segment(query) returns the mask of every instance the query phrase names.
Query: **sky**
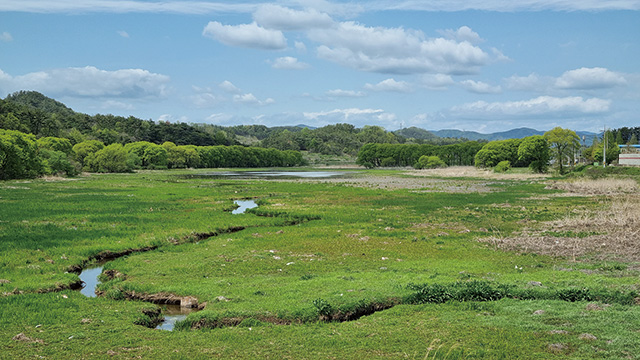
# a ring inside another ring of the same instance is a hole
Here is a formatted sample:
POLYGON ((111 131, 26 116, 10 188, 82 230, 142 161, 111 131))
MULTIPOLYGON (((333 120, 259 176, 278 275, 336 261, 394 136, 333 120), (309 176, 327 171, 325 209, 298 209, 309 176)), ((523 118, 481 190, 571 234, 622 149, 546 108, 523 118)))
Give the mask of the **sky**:
POLYGON ((374 0, 370 1, 286 0, 272 2, 217 0, 0 0, 0 98, 19 90, 36 90, 82 113, 130 116, 161 121, 224 125, 259 124, 268 126, 305 125, 316 127, 346 122, 361 128, 370 124, 393 130, 414 126, 430 130, 455 129, 488 133, 524 127, 545 131, 557 126, 578 131, 600 131, 604 128, 640 126, 640 0, 374 0))

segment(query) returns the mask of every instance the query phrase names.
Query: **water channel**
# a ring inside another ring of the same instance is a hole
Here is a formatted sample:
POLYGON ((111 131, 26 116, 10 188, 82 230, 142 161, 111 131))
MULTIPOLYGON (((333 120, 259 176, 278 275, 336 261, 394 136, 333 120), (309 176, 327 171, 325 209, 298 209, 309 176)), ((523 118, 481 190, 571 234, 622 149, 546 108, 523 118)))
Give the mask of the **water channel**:
POLYGON ((188 178, 216 178, 239 179, 267 179, 271 178, 284 179, 294 179, 298 178, 313 179, 332 178, 346 176, 353 174, 355 171, 229 171, 227 172, 216 172, 195 174, 182 176, 188 178))
MULTIPOLYGON (((176 322, 184 320, 189 313, 197 311, 199 310, 196 308, 190 308, 182 307, 179 305, 162 305, 162 313, 164 318, 163 322, 156 327, 156 329, 169 331, 173 331, 176 322)), ((100 284, 99 277, 103 270, 104 265, 108 261, 106 261, 93 265, 94 266, 82 270, 79 276, 84 285, 80 292, 87 297, 96 297, 95 289, 100 284)), ((258 207, 258 204, 253 200, 234 200, 234 203, 240 207, 232 211, 232 214, 243 214, 249 209, 258 207)))

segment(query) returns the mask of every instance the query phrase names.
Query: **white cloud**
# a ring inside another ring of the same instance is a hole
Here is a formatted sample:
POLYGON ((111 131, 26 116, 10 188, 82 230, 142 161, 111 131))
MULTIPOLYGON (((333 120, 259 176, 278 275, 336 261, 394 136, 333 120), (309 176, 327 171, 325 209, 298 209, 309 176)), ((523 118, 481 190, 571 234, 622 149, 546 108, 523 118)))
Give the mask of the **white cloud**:
POLYGON ((596 98, 584 99, 581 97, 561 97, 541 96, 533 99, 520 101, 498 102, 489 103, 484 101, 479 101, 458 106, 451 109, 451 112, 454 116, 489 117, 538 116, 542 115, 549 116, 580 115, 601 114, 609 111, 612 101, 596 98))
POLYGON ((411 87, 408 82, 402 81, 397 81, 393 78, 389 78, 380 82, 376 84, 368 84, 370 83, 365 84, 364 88, 368 90, 377 91, 404 92, 408 92, 413 91, 411 87))
POLYGON ((479 35, 479 34, 473 31, 469 26, 463 26, 456 30, 449 29, 437 31, 442 35, 449 39, 460 41, 466 41, 473 44, 476 44, 484 41, 479 35))
POLYGON ((157 121, 162 122, 181 123, 185 123, 189 121, 188 117, 184 116, 177 117, 171 114, 163 114, 158 117, 157 121))
POLYGON ((609 88, 626 84, 626 79, 622 75, 604 68, 597 67, 593 68, 586 68, 581 68, 565 72, 562 76, 557 79, 555 83, 556 87, 563 89, 596 89, 609 88))
POLYGON ((502 90, 500 86, 492 86, 486 83, 480 81, 468 80, 464 80, 459 83, 466 89, 471 92, 479 94, 493 94, 500 93, 502 90))
POLYGON ((6 92, 11 92, 19 90, 35 90, 51 95, 57 95, 77 97, 125 97, 129 98, 162 97, 166 95, 166 84, 171 80, 168 76, 154 73, 141 69, 124 69, 112 71, 103 70, 90 66, 79 68, 65 68, 36 72, 14 77, 0 71, 0 89, 6 92))
POLYGON ((74 0, 22 0, 18 1, 0 1, 0 11, 6 11, 42 13, 160 13, 194 14, 225 13, 250 13, 256 9, 257 5, 248 2, 232 3, 201 1, 142 1, 131 0, 121 1, 87 0, 80 1, 74 0))
POLYGON ((275 103, 275 100, 271 98, 267 98, 267 99, 263 101, 258 99, 256 96, 251 93, 245 93, 247 94, 242 94, 234 95, 233 100, 234 102, 243 104, 252 105, 262 106, 271 104, 275 103))
POLYGON ((113 100, 109 100, 104 102, 103 102, 101 106, 102 109, 112 109, 129 110, 133 110, 136 108, 131 104, 113 100))
POLYGON ((281 57, 276 59, 272 65, 273 68, 278 69, 299 70, 308 68, 310 65, 303 62, 299 62, 297 58, 291 57, 281 57))
POLYGON ((397 126, 396 115, 392 113, 388 113, 381 109, 376 109, 368 108, 364 109, 356 108, 346 108, 344 109, 336 109, 328 111, 314 112, 303 112, 302 116, 304 117, 305 124, 316 126, 321 126, 329 124, 342 123, 344 122, 352 124, 357 127, 362 127, 368 125, 378 125, 387 128, 393 128, 397 126))
POLYGON ((421 84, 425 87, 429 89, 436 90, 443 90, 450 86, 456 83, 450 75, 440 74, 426 74, 421 76, 421 84))
POLYGON ((640 10, 640 3, 636 0, 619 0, 613 1, 591 0, 521 0, 517 1, 501 0, 425 0, 421 1, 407 0, 402 1, 388 0, 376 1, 368 10, 373 11, 393 10, 418 11, 437 11, 452 12, 472 10, 506 12, 537 11, 589 11, 620 10, 640 10))
POLYGON ((232 93, 236 94, 241 92, 241 90, 228 80, 225 80, 218 85, 222 90, 228 93, 232 93))
POLYGON ((304 43, 296 40, 294 45, 296 50, 303 53, 306 52, 307 48, 305 44, 304 43))
POLYGON ((330 90, 326 92, 326 95, 330 97, 362 97, 366 95, 364 92, 351 90, 335 89, 334 90, 330 90))
POLYGON ((191 100, 196 107, 203 108, 214 106, 225 100, 221 98, 210 92, 201 92, 191 96, 191 100))
POLYGON ((13 39, 12 35, 8 32, 5 31, 5 32, 0 33, 0 41, 5 42, 9 42, 13 41, 13 39))
POLYGON ((128 33, 126 31, 122 30, 118 31, 117 30, 118 35, 119 35, 124 38, 128 38, 130 37, 128 33))
POLYGON ((316 112, 304 112, 303 115, 306 119, 315 120, 322 117, 332 116, 336 115, 346 121, 351 117, 361 115, 381 114, 385 111, 381 109, 368 109, 350 108, 347 109, 335 109, 330 111, 316 112))
POLYGON ((304 30, 314 28, 325 28, 331 26, 333 21, 329 15, 311 8, 301 11, 288 8, 273 4, 266 4, 259 7, 253 15, 254 20, 259 24, 265 28, 289 31, 294 30, 304 30))
POLYGON ((354 22, 342 22, 329 29, 317 29, 309 31, 308 35, 310 39, 321 44, 317 49, 318 56, 322 58, 342 65, 364 71, 407 74, 416 73, 426 73, 465 74, 477 72, 480 66, 486 65, 490 61, 490 56, 480 48, 466 41, 458 42, 454 40, 441 38, 427 39, 421 31, 399 28, 367 27, 354 22))
MULTIPOLYGON (((516 1, 494 0, 425 0, 421 1, 409 0, 352 1, 346 4, 329 2, 322 0, 299 0, 295 2, 329 14, 337 14, 345 16, 352 16, 364 11, 402 10, 409 11, 447 11, 445 12, 473 10, 507 12, 526 11, 594 11, 617 10, 640 10, 640 3, 636 0, 619 0, 613 1, 591 0, 522 0, 516 1)), ((74 0, 31 0, 9 1, 0 1, 0 11, 47 13, 165 13, 191 14, 250 13, 256 10, 259 5, 252 1, 237 2, 191 1, 174 0, 156 1, 129 0, 125 1, 87 0, 80 1, 74 0)))
POLYGON ((212 21, 207 24, 203 31, 203 35, 219 41, 225 45, 272 50, 279 50, 284 49, 288 46, 286 39, 281 31, 277 30, 263 28, 255 23, 235 25, 224 25, 216 21, 212 21))
POLYGON ((537 73, 533 73, 527 76, 520 76, 514 75, 508 78, 504 79, 505 84, 507 88, 512 90, 527 91, 542 91, 546 89, 552 81, 549 79, 540 77, 537 73))

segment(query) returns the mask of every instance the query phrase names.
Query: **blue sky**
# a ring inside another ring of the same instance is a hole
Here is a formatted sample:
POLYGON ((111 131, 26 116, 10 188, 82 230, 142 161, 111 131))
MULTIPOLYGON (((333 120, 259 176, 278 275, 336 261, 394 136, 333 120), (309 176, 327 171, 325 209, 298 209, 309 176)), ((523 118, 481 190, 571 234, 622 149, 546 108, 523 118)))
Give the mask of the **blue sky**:
POLYGON ((19 90, 37 90, 81 112, 111 114, 174 122, 209 123, 222 125, 261 124, 272 126, 304 124, 314 126, 348 122, 357 126, 378 125, 390 130, 413 126, 432 130, 451 129, 493 132, 526 126, 544 131, 556 126, 593 132, 606 127, 640 126, 640 0, 492 0, 358 1, 294 0, 271 2, 250 1, 110 0, 0 0, 0 98, 19 90))

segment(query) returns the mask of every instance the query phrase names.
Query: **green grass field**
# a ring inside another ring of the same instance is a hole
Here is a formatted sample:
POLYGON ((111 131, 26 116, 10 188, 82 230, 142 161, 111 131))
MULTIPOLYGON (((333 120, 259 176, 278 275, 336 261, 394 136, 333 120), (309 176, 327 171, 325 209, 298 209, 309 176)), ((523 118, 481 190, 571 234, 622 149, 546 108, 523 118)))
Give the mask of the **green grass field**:
POLYGON ((547 188, 546 179, 411 176, 397 170, 354 170, 343 180, 276 180, 188 177, 197 171, 147 171, 134 174, 94 175, 72 179, 9 181, 0 183, 0 358, 115 358, 136 358, 399 359, 547 359, 640 358, 640 311, 637 304, 639 266, 634 259, 591 252, 577 256, 549 256, 529 247, 503 251, 495 241, 521 235, 525 229, 536 230, 563 241, 606 234, 606 230, 555 231, 548 222, 599 210, 613 195, 569 195, 547 188), (150 322, 146 313, 157 305, 124 299, 156 295, 195 296, 205 309, 191 314, 170 333, 138 325, 150 322), (104 281, 98 288, 103 297, 87 298, 68 287, 80 279, 69 269, 85 267, 105 255, 138 249, 148 250, 128 254, 107 263, 104 270, 116 270, 121 275, 104 281), (255 199, 260 206, 242 215, 232 215, 233 199, 255 199))

